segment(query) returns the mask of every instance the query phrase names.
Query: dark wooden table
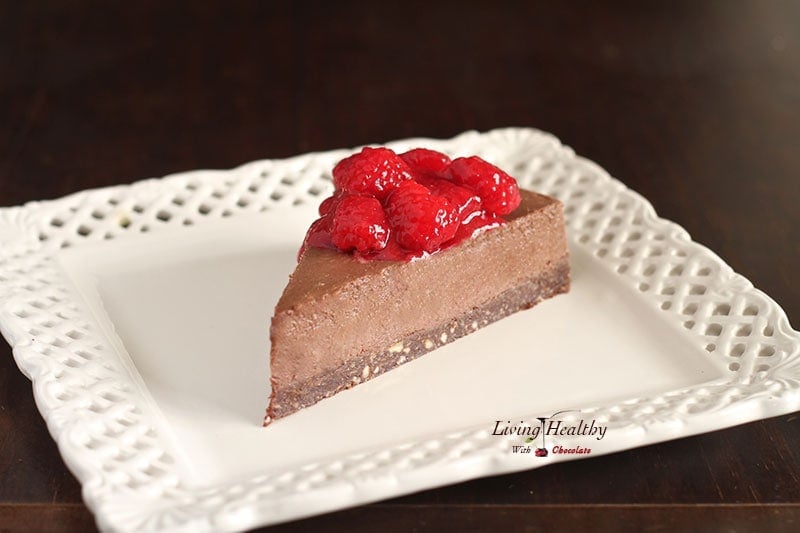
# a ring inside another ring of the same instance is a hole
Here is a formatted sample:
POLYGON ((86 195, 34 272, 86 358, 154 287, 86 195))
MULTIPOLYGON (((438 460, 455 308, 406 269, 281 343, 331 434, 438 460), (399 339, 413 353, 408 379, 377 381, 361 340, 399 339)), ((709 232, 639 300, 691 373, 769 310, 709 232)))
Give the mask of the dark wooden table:
MULTIPOLYGON (((407 2, 377 5, 331 2, 21 2, 2 0, 0 12, 0 205, 8 205, 195 168, 228 168, 247 161, 415 136, 449 137, 464 130, 517 125, 547 129, 652 201, 659 214, 679 223, 781 304, 796 327, 800 308, 800 9, 798 2, 691 1, 654 3, 512 2, 499 6, 492 2, 407 2)), ((795 414, 622 453, 464 483, 281 526, 275 530, 433 531, 604 528, 685 530, 792 530, 800 521, 800 418, 795 414)), ((0 530, 87 531, 95 524, 81 501, 80 485, 66 469, 32 399, 30 384, 17 370, 7 344, 0 342, 0 530)))

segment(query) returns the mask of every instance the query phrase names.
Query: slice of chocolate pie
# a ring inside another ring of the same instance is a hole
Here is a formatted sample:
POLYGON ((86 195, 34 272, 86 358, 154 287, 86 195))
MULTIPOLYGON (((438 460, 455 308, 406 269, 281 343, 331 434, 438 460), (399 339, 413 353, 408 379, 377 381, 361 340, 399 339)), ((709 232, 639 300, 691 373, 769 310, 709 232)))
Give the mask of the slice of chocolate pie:
POLYGON ((398 156, 386 148, 367 149, 340 162, 333 171, 337 192, 320 206, 321 218, 311 226, 300 253, 298 264, 276 307, 271 326, 271 396, 264 425, 385 372, 500 319, 569 289, 569 265, 562 204, 551 197, 518 189, 513 178, 477 157, 455 159, 421 148, 398 156))

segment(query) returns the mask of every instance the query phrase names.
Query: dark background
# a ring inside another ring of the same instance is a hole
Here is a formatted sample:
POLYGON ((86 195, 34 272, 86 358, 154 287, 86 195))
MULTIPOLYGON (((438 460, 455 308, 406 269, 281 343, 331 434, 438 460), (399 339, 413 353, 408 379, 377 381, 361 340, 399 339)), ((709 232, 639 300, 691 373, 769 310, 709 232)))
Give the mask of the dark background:
MULTIPOLYGON (((595 2, 351 2, 0 2, 0 205, 5 206, 195 168, 228 168, 247 161, 416 136, 449 137, 468 129, 530 125, 550 132, 648 198, 662 216, 676 221, 781 304, 796 327, 800 309, 800 289, 796 282, 800 253, 800 3, 763 1, 595 2)), ((795 414, 628 452, 465 483, 283 526, 275 530, 490 530, 545 527, 552 532, 583 527, 638 529, 790 529, 800 521, 800 421, 795 414)), ((33 402, 29 382, 17 371, 6 343, 0 343, 0 530, 84 530, 95 526, 80 497, 80 486, 65 468, 33 402)))

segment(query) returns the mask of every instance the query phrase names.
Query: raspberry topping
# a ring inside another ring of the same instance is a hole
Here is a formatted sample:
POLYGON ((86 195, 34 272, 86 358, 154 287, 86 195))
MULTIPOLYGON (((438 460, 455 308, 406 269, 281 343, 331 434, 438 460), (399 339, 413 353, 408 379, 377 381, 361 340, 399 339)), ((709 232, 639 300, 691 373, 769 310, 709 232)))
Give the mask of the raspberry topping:
POLYGON ((343 191, 336 191, 332 196, 325 199, 321 202, 318 211, 321 216, 325 216, 326 215, 333 210, 334 210, 344 195, 343 191))
POLYGON ((364 147, 362 151, 340 161, 333 169, 333 180, 336 188, 348 193, 362 193, 371 195, 380 200, 384 200, 387 195, 401 183, 412 178, 412 172, 407 163, 394 152, 387 148, 376 148, 364 147))
POLYGON ((379 251, 386 247, 389 236, 389 225, 381 203, 373 197, 358 195, 350 195, 342 198, 338 203, 333 214, 330 232, 333 244, 342 251, 355 250, 363 254, 379 251))
POLYGON ((334 194, 319 205, 320 218, 311 225, 301 248, 300 255, 309 247, 332 248, 351 254, 360 260, 411 260, 448 247, 505 223, 502 216, 511 213, 521 201, 516 181, 502 170, 476 156, 451 160, 446 154, 419 147, 399 155, 387 148, 367 148, 341 161, 333 168, 334 194))
POLYGON ((453 238, 458 228, 458 210, 445 197, 432 194, 428 188, 418 183, 411 181, 401 184, 388 198, 386 209, 390 224, 394 231, 395 238, 400 245, 411 250, 418 250, 426 252, 433 252, 437 250, 446 242, 453 238))
POLYGON ((454 159, 448 169, 448 174, 454 183, 465 186, 475 191, 481 198, 486 209, 494 214, 505 215, 510 213, 519 206, 521 200, 516 180, 500 169, 477 156, 454 159))
POLYGON ((445 154, 433 150, 422 148, 416 148, 399 155, 414 171, 421 175, 428 175, 432 177, 443 177, 444 174, 451 162, 450 158, 445 154))
POLYGON ((445 197, 450 203, 456 207, 458 216, 458 222, 463 223, 472 217, 483 212, 481 198, 475 192, 443 179, 420 177, 417 181, 424 185, 434 194, 445 197))
POLYGON ((306 249, 310 247, 325 248, 334 248, 330 233, 331 227, 331 217, 326 216, 314 221, 307 232, 301 247, 298 253, 298 260, 302 256, 306 249))
POLYGON ((484 212, 476 212, 459 226, 454 240, 458 242, 468 239, 482 232, 502 225, 505 221, 499 216, 484 212))

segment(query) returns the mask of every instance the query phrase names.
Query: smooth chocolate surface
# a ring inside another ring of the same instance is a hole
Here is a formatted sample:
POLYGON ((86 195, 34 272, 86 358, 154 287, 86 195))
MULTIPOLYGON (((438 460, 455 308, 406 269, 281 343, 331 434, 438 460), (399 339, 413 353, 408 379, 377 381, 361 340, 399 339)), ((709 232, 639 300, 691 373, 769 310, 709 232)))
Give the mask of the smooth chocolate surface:
MULTIPOLYGON (((334 250, 311 248, 302 257, 276 308, 271 327, 271 372, 272 394, 267 421, 283 416, 370 377, 376 366, 383 371, 387 366, 375 360, 378 354, 391 353, 400 346, 398 360, 409 339, 423 339, 429 333, 486 307, 500 305, 498 298, 502 295, 556 276, 555 272, 569 267, 562 204, 555 199, 529 191, 522 191, 522 202, 504 226, 486 232, 457 246, 410 263, 386 261, 363 263, 334 250), (292 391, 306 390, 304 397, 292 391)), ((531 302, 519 302, 512 312, 532 305, 540 293, 557 292, 568 285, 568 273, 548 287, 528 290, 531 302)))

